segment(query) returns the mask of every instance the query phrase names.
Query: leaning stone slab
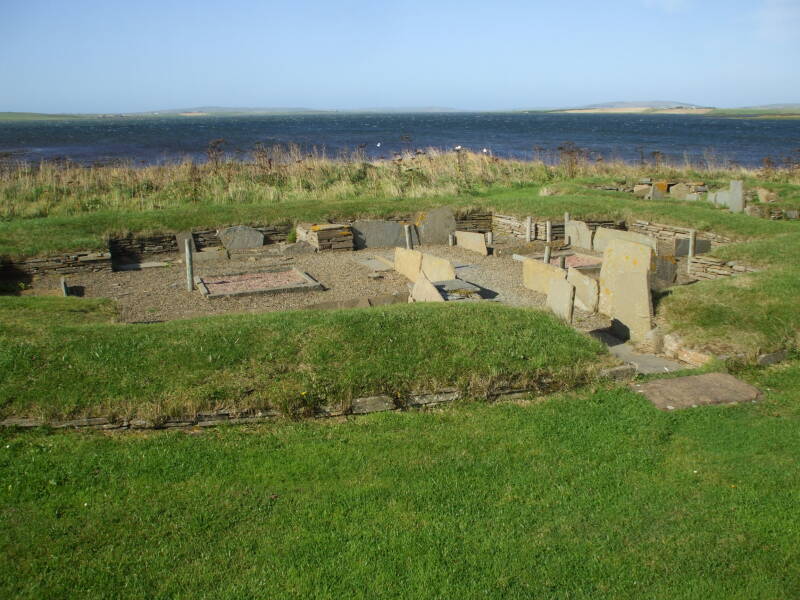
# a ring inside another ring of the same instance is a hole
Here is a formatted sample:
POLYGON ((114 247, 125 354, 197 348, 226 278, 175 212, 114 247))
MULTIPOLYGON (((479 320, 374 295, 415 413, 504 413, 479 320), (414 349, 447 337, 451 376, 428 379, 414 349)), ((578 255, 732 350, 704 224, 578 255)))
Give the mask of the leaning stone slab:
POLYGON ((422 253, 421 271, 429 281, 433 282, 454 280, 456 277, 455 269, 450 261, 428 254, 422 253))
POLYGON ((611 241, 616 240, 639 243, 650 247, 655 251, 657 247, 656 239, 643 234, 633 232, 609 229, 600 227, 594 232, 593 249, 598 252, 605 251, 611 241))
POLYGON ((571 323, 573 315, 573 311, 575 290, 575 286, 564 279, 553 279, 550 284, 550 288, 546 302, 551 311, 566 322, 571 323))
POLYGON ((727 404, 756 401, 760 396, 760 391, 756 388, 735 378, 729 374, 719 373, 708 373, 708 374, 656 380, 645 383, 633 384, 632 388, 636 391, 643 394, 658 409, 667 411, 707 405, 727 404))
POLYGON ((615 280, 621 274, 629 272, 644 272, 647 279, 654 266, 654 253, 652 247, 633 242, 622 240, 612 240, 606 247, 600 272, 599 287, 599 303, 598 308, 600 312, 608 316, 613 316, 615 304, 615 295, 619 289, 624 293, 621 284, 615 280))
POLYGON ((592 249, 593 232, 584 221, 571 220, 566 223, 565 233, 570 239, 571 246, 586 249, 592 249))
POLYGON ((569 267, 567 275, 567 281, 571 283, 575 288, 574 306, 586 312, 593 313, 597 311, 599 296, 599 286, 597 280, 583 273, 574 267, 569 267))
POLYGON ((448 207, 441 207, 419 214, 416 222, 421 243, 431 245, 435 244, 440 245, 448 244, 449 235, 456 231, 456 222, 453 210, 448 207))
POLYGON ((412 302, 445 302, 445 299, 434 284, 426 278, 424 274, 420 273, 412 289, 409 301, 412 302))
POLYGON ((567 271, 556 266, 532 259, 527 258, 522 261, 523 269, 523 285, 527 288, 539 293, 547 295, 550 291, 551 281, 565 279, 567 275, 567 271))
POLYGON ((262 232, 250 227, 241 225, 224 229, 219 232, 218 236, 227 250, 241 250, 261 248, 264 244, 264 236, 262 232))
POLYGON ((484 256, 488 256, 488 249, 486 245, 484 233, 471 232, 455 231, 457 246, 476 252, 484 256))
POLYGON ((394 269, 414 283, 420 274, 422 263, 422 253, 418 251, 397 247, 395 251, 394 269))
POLYGON ((652 327, 653 312, 648 273, 632 271, 618 274, 615 279, 615 285, 613 307, 611 312, 612 322, 612 331, 622 339, 628 339, 633 342, 643 341, 652 327))

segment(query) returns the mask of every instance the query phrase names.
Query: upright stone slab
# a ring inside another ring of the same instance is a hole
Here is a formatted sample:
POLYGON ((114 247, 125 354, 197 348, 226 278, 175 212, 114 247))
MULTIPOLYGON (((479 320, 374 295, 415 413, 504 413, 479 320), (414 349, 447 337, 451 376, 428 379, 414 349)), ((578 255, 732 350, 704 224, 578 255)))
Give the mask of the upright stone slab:
POLYGON ((422 253, 418 251, 397 247, 395 250, 395 256, 394 269, 414 283, 417 279, 421 270, 422 260, 422 253))
POLYGON ((568 323, 572 322, 575 290, 575 286, 564 279, 553 279, 550 283, 550 288, 547 297, 547 305, 553 313, 568 323))
POLYGON ((552 281, 566 279, 567 272, 559 267, 539 261, 527 258, 522 261, 523 267, 523 285, 527 288, 539 293, 545 294, 549 294, 552 281))
MULTIPOLYGON (((352 224, 351 228, 355 249, 374 248, 405 247, 405 239, 404 224, 399 222, 380 220, 359 220, 352 224)), ((416 229, 411 227, 412 243, 418 246, 419 240, 416 229)))
POLYGON ((429 245, 444 245, 448 243, 449 235, 456 231, 457 226, 454 213, 452 209, 448 207, 441 207, 419 214, 417 220, 417 226, 421 243, 429 245))
POLYGON ((628 271, 616 275, 614 282, 612 317, 612 331, 622 340, 628 339, 634 343, 643 341, 652 327, 653 312, 648 273, 643 271, 628 271))
POLYGON ((617 280, 621 274, 632 272, 639 272, 644 273, 646 282, 654 266, 654 253, 651 247, 636 243, 623 240, 612 240, 605 249, 603 261, 601 268, 599 286, 600 290, 599 303, 599 311, 608 316, 613 316, 617 300, 616 296, 622 286, 617 280))
POLYGON ((571 246, 591 250, 592 245, 593 232, 584 221, 571 220, 566 223, 565 232, 570 239, 571 246))
POLYGON ((742 180, 731 180, 729 188, 729 207, 732 212, 740 213, 744 211, 745 205, 745 200, 743 182, 742 180))
MULTIPOLYGON (((673 254, 677 257, 682 256, 688 256, 689 252, 690 244, 689 238, 675 238, 674 245, 674 250, 673 254)), ((694 248, 695 255, 702 254, 709 252, 711 248, 711 244, 710 240, 698 238, 696 238, 695 243, 695 250, 694 248)))
POLYGON ((686 200, 688 195, 692 193, 693 187, 688 184, 684 183, 679 183, 670 187, 669 192, 669 196, 677 200, 686 200))
POLYGON ((264 246, 264 235, 259 231, 250 227, 241 225, 224 229, 218 232, 218 236, 227 250, 241 250, 256 249, 264 246))
POLYGON ((436 287, 424 274, 420 273, 417 278, 411 292, 410 301, 417 302, 445 302, 444 298, 436 287))
POLYGON ((190 243, 190 249, 193 254, 197 251, 194 238, 192 232, 185 232, 177 233, 175 236, 178 248, 182 257, 185 253, 185 243, 188 239, 190 243))
POLYGON ((675 283, 677 276, 677 259, 673 256, 663 255, 655 257, 655 276, 657 280, 663 284, 671 284, 675 283))
POLYGON ((598 252, 604 252, 612 240, 619 240, 641 244, 650 247, 655 251, 657 247, 656 239, 646 235, 628 231, 624 231, 604 228, 600 227, 595 231, 593 241, 593 249, 598 252))
POLYGON ((599 288, 597 280, 583 273, 574 267, 569 267, 567 275, 567 281, 571 283, 575 288, 574 306, 586 312, 593 313, 597 311, 599 296, 599 288))
POLYGON ((721 190, 716 192, 714 196, 714 203, 719 206, 730 208, 731 204, 730 194, 729 190, 721 190))
POLYGON ((457 246, 476 252, 484 256, 488 256, 488 249, 486 245, 484 233, 456 231, 455 233, 457 246))
POLYGON ((421 271, 429 281, 433 282, 444 281, 448 281, 456 279, 456 274, 453 265, 447 260, 428 254, 423 253, 421 267, 421 271))

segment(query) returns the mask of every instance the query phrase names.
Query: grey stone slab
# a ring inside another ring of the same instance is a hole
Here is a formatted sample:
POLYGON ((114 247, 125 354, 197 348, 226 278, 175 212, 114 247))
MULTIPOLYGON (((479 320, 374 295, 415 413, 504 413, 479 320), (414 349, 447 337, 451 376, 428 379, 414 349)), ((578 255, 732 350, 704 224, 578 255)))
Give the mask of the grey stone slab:
POLYGON ((565 279, 556 279, 551 282, 549 291, 546 302, 551 311, 566 322, 571 323, 573 315, 573 311, 575 290, 575 286, 565 279))
POLYGON ((658 409, 667 411, 708 405, 727 404, 757 401, 760 396, 760 391, 753 386, 739 380, 729 374, 721 373, 707 373, 707 374, 656 380, 644 383, 633 384, 632 388, 636 391, 643 394, 658 409))
POLYGON ((229 250, 244 250, 261 248, 264 244, 264 237, 263 233, 251 227, 239 225, 221 230, 218 234, 218 236, 222 242, 224 247, 229 250))
POLYGON ((396 409, 394 402, 390 396, 375 396, 373 397, 358 398, 352 401, 351 412, 353 414, 368 414, 378 412, 390 411, 396 409))
POLYGON ((731 211, 738 213, 743 212, 745 205, 745 201, 743 181, 741 180, 731 180, 729 188, 729 203, 728 205, 731 211))
POLYGON ((623 342, 618 338, 605 331, 595 331, 591 335, 606 345, 610 353, 621 361, 634 367, 637 374, 655 374, 680 371, 691 367, 684 364, 655 355, 637 352, 631 344, 623 342))
MULTIPOLYGON (((360 220, 353 223, 351 227, 355 249, 374 248, 406 247, 404 224, 396 221, 372 220, 360 220)), ((419 245, 420 240, 415 227, 411 226, 412 244, 419 245)))
POLYGON ((286 256, 298 256, 312 254, 317 251, 315 247, 306 241, 301 241, 287 244, 282 248, 282 254, 286 256))
MULTIPOLYGON (((689 252, 690 242, 689 238, 676 238, 674 246, 674 256, 688 256, 689 252)), ((711 241, 705 239, 697 238, 695 244, 695 255, 707 253, 711 250, 711 241)))
POLYGON ((392 271, 394 267, 372 256, 354 256, 353 260, 357 263, 375 272, 379 272, 392 271))
POLYGON ((655 256, 655 277, 659 282, 669 284, 675 283, 677 276, 677 262, 674 256, 655 256))
POLYGON ((184 256, 185 252, 185 241, 188 240, 190 241, 190 249, 193 253, 197 250, 192 232, 182 232, 175 235, 176 240, 178 249, 181 255, 184 256))
POLYGON ((443 245, 448 243, 449 236, 456 231, 456 222, 454 213, 452 209, 448 207, 441 207, 419 214, 417 220, 419 235, 421 243, 429 245, 443 245))
POLYGON ((593 232, 584 221, 571 220, 566 223, 565 230, 565 234, 569 237, 571 246, 591 250, 592 245, 593 232))

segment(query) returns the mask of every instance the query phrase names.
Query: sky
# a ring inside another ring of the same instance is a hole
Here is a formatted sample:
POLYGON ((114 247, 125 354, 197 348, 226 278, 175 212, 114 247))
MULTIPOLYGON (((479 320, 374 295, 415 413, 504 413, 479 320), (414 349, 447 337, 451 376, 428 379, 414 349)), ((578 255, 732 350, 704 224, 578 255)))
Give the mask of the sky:
POLYGON ((800 0, 483 0, 337 0, 197 0, 181 2, 166 0, 1 0, 0 17, 0 111, 108 113, 205 106, 352 109, 376 107, 449 107, 476 111, 579 106, 608 101, 667 100, 722 107, 800 102, 800 0))

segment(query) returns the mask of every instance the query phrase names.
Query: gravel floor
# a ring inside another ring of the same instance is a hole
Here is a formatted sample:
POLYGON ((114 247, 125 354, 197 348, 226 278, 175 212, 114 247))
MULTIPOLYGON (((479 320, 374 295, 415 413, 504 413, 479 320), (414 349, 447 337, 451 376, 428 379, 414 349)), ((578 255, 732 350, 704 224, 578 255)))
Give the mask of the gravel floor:
MULTIPOLYGON (((112 298, 118 302, 121 320, 128 322, 154 322, 208 315, 230 313, 253 313, 299 309, 319 303, 390 294, 408 291, 408 282, 404 277, 391 270, 380 273, 380 278, 370 278, 371 270, 353 259, 378 255, 393 259, 392 248, 352 252, 324 252, 294 257, 286 257, 271 255, 235 257, 231 260, 195 264, 195 275, 212 276, 276 266, 294 266, 310 275, 325 287, 324 291, 297 292, 224 298, 206 299, 197 291, 188 292, 185 287, 185 272, 179 255, 165 255, 151 259, 172 262, 170 266, 131 271, 76 274, 68 277, 68 284, 79 296, 112 298)), ((496 294, 494 300, 511 306, 528 307, 544 307, 545 297, 524 287, 522 283, 522 264, 511 258, 512 251, 500 251, 497 256, 486 257, 457 247, 441 246, 422 246, 420 250, 454 262, 458 277, 496 294)), ((591 330, 610 326, 609 319, 576 311, 573 325, 580 330, 591 330)), ((51 294, 59 287, 59 277, 49 276, 33 281, 33 294, 51 294)))

